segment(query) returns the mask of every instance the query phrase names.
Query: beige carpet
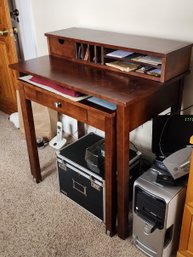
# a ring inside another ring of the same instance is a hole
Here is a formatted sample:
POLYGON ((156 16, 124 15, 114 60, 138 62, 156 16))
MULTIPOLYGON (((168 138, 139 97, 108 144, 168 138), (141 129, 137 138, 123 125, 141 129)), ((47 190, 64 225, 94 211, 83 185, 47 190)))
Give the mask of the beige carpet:
POLYGON ((0 112, 0 257, 56 257, 112 257, 145 256, 131 244, 130 239, 122 240, 115 236, 111 238, 105 234, 105 226, 96 218, 83 209, 79 207, 59 192, 57 178, 55 163, 55 152, 48 146, 44 149, 39 151, 43 177, 43 181, 39 184, 34 183, 30 174, 25 140, 21 137, 20 133, 8 119, 8 115, 0 112))

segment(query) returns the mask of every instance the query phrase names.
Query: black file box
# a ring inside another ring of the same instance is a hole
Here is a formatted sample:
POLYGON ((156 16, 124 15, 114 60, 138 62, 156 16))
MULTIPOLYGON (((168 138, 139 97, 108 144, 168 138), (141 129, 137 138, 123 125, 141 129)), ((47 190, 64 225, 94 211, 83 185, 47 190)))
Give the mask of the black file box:
MULTIPOLYGON (((105 222, 105 172, 101 171, 99 174, 94 172, 90 170, 85 159, 86 148, 87 149, 103 139, 99 136, 93 133, 90 133, 70 145, 66 147, 57 154, 57 164, 59 183, 60 192, 64 194, 71 199, 105 222)), ((130 160, 129 164, 130 168, 130 201, 132 198, 132 189, 134 181, 140 174, 140 153, 132 150, 130 150, 130 160)))
POLYGON ((74 201, 105 222, 105 190, 104 173, 100 174, 97 174, 90 170, 88 168, 87 164, 85 160, 85 153, 86 149, 97 142, 103 138, 93 133, 90 133, 70 145, 66 147, 57 154, 57 164, 59 181, 60 191, 74 201))

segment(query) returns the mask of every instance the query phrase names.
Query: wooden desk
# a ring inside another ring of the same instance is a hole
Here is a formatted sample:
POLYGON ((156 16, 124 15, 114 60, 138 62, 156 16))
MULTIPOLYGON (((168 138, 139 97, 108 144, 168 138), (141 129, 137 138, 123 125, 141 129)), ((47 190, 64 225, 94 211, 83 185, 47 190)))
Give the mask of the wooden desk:
MULTIPOLYGON (((25 128, 32 173, 38 183, 41 179, 41 176, 37 151, 36 144, 33 120, 30 101, 36 101, 51 108, 55 109, 62 113, 69 115, 81 121, 101 129, 105 131, 105 139, 106 161, 105 167, 106 189, 106 227, 108 234, 113 235, 115 231, 116 211, 116 194, 117 194, 118 214, 118 235, 123 239, 128 236, 128 223, 129 167, 129 132, 136 128, 154 116, 171 106, 172 108, 172 113, 179 113, 181 104, 184 78, 188 70, 188 65, 191 46, 188 44, 183 44, 183 48, 177 56, 181 56, 185 64, 182 68, 178 66, 174 73, 176 77, 170 78, 172 74, 166 67, 167 54, 162 53, 157 56, 162 56, 163 68, 161 78, 152 78, 144 74, 144 76, 116 71, 103 67, 104 59, 101 63, 91 62, 91 57, 89 57, 90 63, 75 59, 75 51, 77 44, 72 39, 65 41, 67 36, 63 35, 61 40, 61 33, 56 37, 58 41, 51 42, 50 51, 50 56, 45 56, 10 66, 15 70, 27 74, 35 75, 71 89, 109 101, 117 105, 116 115, 99 109, 95 109, 82 103, 73 102, 31 85, 21 82, 20 85, 20 94, 25 128), (115 144, 116 146, 117 179, 118 195, 116 189, 115 160, 115 144), (58 102, 62 102, 62 108, 56 108, 53 103, 58 102), (62 50, 63 57, 55 57, 60 55, 62 50), (62 44, 66 50, 61 49, 62 44), (169 73, 165 76, 166 69, 169 73), (59 48, 56 47, 59 41, 59 48), (52 51, 54 46, 55 52, 52 51)), ((175 43, 175 53, 178 53, 175 43)), ((172 54, 172 63, 174 60, 174 54, 172 54)), ((79 39, 81 43, 86 39, 79 39)), ((90 34, 93 37, 96 31, 90 34)), ((95 54, 97 54, 97 46, 95 49, 95 54)), ((100 54, 104 52, 102 47, 100 54)), ((143 49, 143 53, 148 52, 143 49)))

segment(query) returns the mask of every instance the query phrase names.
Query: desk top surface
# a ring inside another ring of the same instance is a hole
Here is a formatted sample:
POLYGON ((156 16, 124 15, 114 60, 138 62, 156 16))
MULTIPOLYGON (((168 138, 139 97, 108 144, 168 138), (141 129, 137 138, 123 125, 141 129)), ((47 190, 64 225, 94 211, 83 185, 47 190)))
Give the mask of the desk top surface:
POLYGON ((151 95, 152 93, 157 91, 165 85, 163 83, 148 80, 127 75, 128 74, 121 74, 106 70, 99 69, 90 66, 77 63, 56 57, 48 56, 41 57, 25 61, 10 65, 10 67, 18 71, 23 73, 37 76, 48 80, 56 83, 61 86, 69 88, 82 93, 98 97, 103 99, 114 103, 118 105, 128 105, 136 101, 145 96, 151 95))

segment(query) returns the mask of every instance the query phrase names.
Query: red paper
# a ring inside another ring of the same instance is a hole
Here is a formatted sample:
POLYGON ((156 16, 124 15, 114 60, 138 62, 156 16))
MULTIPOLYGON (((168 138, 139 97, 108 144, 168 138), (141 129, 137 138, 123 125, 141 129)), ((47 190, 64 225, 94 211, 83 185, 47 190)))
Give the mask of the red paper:
POLYGON ((30 80, 30 81, 44 85, 56 90, 61 93, 71 96, 75 97, 80 96, 80 93, 75 91, 74 90, 62 87, 53 82, 50 82, 41 78, 33 76, 30 80))

